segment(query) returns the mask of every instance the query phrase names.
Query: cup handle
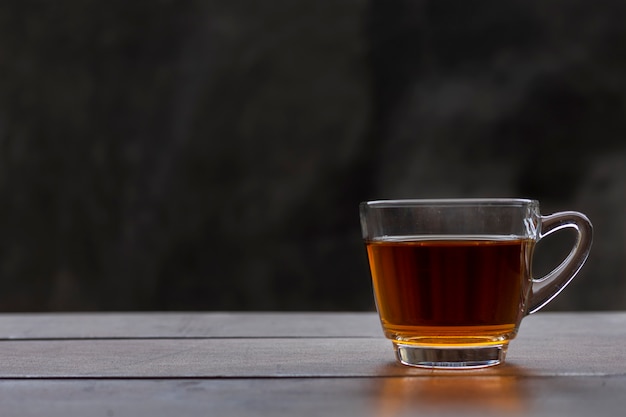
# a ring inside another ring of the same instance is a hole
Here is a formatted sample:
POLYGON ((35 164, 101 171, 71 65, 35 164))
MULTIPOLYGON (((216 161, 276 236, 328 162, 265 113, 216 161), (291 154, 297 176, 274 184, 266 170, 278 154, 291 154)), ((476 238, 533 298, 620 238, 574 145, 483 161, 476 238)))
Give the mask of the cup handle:
POLYGON ((563 290, 572 280, 582 267, 589 254, 592 242, 593 230, 591 222, 584 214, 573 211, 566 211, 540 217, 540 226, 539 240, 561 229, 570 228, 575 230, 577 234, 576 242, 570 253, 560 265, 542 278, 533 279, 528 311, 529 315, 539 310, 547 304, 563 290))

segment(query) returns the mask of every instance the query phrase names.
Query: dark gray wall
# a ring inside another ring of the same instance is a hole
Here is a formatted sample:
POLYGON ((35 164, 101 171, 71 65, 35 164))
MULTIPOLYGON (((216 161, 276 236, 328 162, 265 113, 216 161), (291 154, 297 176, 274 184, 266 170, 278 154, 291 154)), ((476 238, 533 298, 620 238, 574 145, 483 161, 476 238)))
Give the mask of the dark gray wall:
MULTIPOLYGON (((373 303, 358 221, 357 202, 371 198, 524 196, 542 200, 544 212, 573 209, 589 214, 597 234, 591 258, 576 281, 550 306, 554 309, 621 309, 626 307, 626 26, 626 6, 620 1, 425 1, 341 0, 329 3, 314 1, 140 1, 65 0, 56 2, 2 2, 0 10, 0 311, 32 310, 239 309, 372 309, 373 303)), ((538 269, 546 268, 561 246, 546 243, 538 254, 538 269)))

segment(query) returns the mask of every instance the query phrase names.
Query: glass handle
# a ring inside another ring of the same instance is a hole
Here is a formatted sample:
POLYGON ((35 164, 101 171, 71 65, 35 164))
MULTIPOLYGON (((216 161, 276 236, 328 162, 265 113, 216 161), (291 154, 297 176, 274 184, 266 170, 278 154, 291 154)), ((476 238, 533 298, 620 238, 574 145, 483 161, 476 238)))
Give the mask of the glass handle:
POLYGON ((542 278, 532 280, 532 288, 529 305, 528 314, 536 312, 548 303, 564 289, 579 271, 588 257, 592 242, 593 229, 590 221, 584 214, 573 211, 568 211, 540 217, 541 224, 539 240, 557 231, 567 228, 575 229, 577 235, 576 242, 570 253, 560 265, 542 278))

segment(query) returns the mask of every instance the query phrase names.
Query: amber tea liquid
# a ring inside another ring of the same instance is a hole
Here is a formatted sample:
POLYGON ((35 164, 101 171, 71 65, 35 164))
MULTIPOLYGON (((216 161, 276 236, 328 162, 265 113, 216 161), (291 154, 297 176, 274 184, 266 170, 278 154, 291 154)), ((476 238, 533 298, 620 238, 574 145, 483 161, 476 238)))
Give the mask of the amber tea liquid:
POLYGON ((499 236, 469 237, 450 237, 442 238, 400 237, 368 241, 366 243, 377 306, 386 336, 397 342, 408 344, 433 345, 488 345, 505 343, 514 337, 526 308, 525 304, 531 287, 530 264, 534 241, 530 239, 512 238, 499 236))

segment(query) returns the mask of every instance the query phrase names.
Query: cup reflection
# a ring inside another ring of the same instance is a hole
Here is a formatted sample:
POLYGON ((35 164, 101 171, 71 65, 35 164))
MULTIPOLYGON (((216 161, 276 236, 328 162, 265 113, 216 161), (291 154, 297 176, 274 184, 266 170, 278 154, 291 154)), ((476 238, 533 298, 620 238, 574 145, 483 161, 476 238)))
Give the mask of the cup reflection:
POLYGON ((377 403, 378 417, 394 417, 406 415, 443 415, 447 414, 454 415, 516 415, 525 411, 526 400, 522 385, 524 379, 517 375, 499 375, 495 374, 485 375, 476 374, 466 375, 443 373, 426 374, 407 376, 385 377, 377 381, 377 403))

